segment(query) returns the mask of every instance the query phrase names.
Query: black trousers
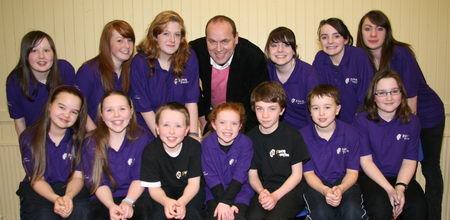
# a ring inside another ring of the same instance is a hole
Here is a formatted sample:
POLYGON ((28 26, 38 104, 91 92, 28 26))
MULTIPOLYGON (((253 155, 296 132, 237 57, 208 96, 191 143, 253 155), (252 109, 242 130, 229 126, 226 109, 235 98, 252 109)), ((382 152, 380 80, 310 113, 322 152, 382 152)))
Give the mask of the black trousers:
MULTIPOLYGON (((361 189, 364 199, 365 209, 367 210, 370 220, 388 220, 392 219, 392 212, 393 208, 390 203, 389 198, 385 190, 362 172, 360 172, 358 183, 361 189)), ((397 219, 402 220, 423 220, 427 219, 427 207, 423 190, 416 180, 414 178, 409 182, 408 188, 405 192, 405 203, 403 211, 397 219)), ((397 177, 386 177, 390 184, 394 186, 397 177)))
POLYGON ((247 220, 261 220, 265 219, 267 220, 294 219, 297 214, 305 208, 305 203, 303 199, 304 185, 300 186, 303 182, 295 188, 282 197, 277 203, 275 207, 270 211, 265 210, 261 205, 258 200, 258 194, 255 194, 251 201, 249 208, 247 212, 247 220))
MULTIPOLYGON (((134 204, 133 213, 133 217, 129 220, 150 220, 150 212, 152 208, 151 200, 149 194, 146 189, 142 194, 136 201, 134 204)), ((90 220, 110 220, 109 209, 101 203, 98 199, 93 199, 95 200, 90 201, 90 220)), ((125 197, 114 197, 113 199, 115 204, 120 204, 125 197)))
MULTIPOLYGON (((16 193, 20 199, 20 206, 21 218, 24 220, 55 220, 64 219, 57 214, 53 212, 54 204, 38 194, 34 191, 28 181, 24 181, 20 183, 18 191, 16 193)), ((88 220, 89 209, 88 206, 88 199, 89 193, 87 189, 83 187, 83 188, 73 199, 73 210, 71 214, 67 219, 72 220, 88 220)), ((55 193, 61 196, 65 194, 66 187, 65 183, 54 183, 50 185, 55 193)))
MULTIPOLYGON (((186 214, 184 220, 199 220, 204 218, 204 212, 202 208, 204 203, 204 194, 200 192, 204 191, 201 187, 199 191, 194 197, 186 206, 186 214)), ((163 220, 167 219, 164 212, 164 207, 159 203, 151 199, 152 203, 152 208, 150 216, 152 220, 163 220)), ((182 196, 184 188, 177 189, 164 189, 167 196, 175 200, 182 196)))
POLYGON ((426 181, 425 188, 425 196, 428 206, 428 210, 434 210, 428 213, 428 220, 440 220, 441 218, 442 207, 443 189, 443 179, 441 170, 440 165, 440 159, 442 144, 444 128, 445 123, 443 123, 435 127, 429 128, 421 128, 421 140, 424 156, 424 158, 421 162, 422 168, 422 172, 424 176, 426 181))

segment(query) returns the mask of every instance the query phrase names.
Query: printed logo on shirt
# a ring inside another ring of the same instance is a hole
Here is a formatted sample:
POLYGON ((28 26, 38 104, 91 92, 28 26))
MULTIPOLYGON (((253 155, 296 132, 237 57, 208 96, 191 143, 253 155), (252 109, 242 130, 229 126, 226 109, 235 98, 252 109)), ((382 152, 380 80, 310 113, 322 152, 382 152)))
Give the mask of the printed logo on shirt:
POLYGON ((203 175, 206 176, 208 175, 208 172, 204 171, 203 170, 203 175))
POLYGON ((398 141, 401 140, 406 140, 404 141, 409 140, 410 140, 410 138, 408 134, 397 134, 396 138, 398 141))
POLYGON ((291 101, 291 103, 296 104, 305 104, 306 103, 305 100, 303 100, 292 98, 291 101))
POLYGON ((176 178, 179 179, 182 177, 187 177, 187 172, 189 171, 177 171, 176 174, 176 178))
POLYGON ((28 163, 32 161, 28 158, 28 157, 24 157, 23 159, 23 163, 28 163))
POLYGON ((283 150, 279 150, 271 149, 269 153, 269 155, 271 158, 275 156, 276 154, 279 157, 288 157, 290 156, 287 152, 286 154, 286 150, 282 149, 283 150))
POLYGON ((229 165, 232 166, 232 165, 237 163, 237 159, 233 159, 233 158, 229 160, 229 165))
POLYGON ((337 148, 336 152, 339 156, 339 154, 344 154, 349 153, 349 149, 345 147, 339 147, 340 148, 337 148))
POLYGON ((141 98, 139 95, 135 95, 134 97, 133 95, 133 99, 138 100, 142 99, 141 98))
POLYGON ((353 83, 353 84, 357 84, 358 83, 358 79, 356 78, 346 78, 345 81, 346 84, 353 83))
POLYGON ((65 160, 68 158, 70 160, 72 160, 72 154, 70 153, 65 153, 62 155, 62 159, 65 160))
POLYGON ((130 167, 132 165, 135 160, 134 158, 129 158, 127 161, 127 163, 130 167))
POLYGON ((184 84, 188 84, 189 82, 187 78, 176 78, 175 80, 174 78, 174 83, 175 85, 180 84, 180 85, 184 84))

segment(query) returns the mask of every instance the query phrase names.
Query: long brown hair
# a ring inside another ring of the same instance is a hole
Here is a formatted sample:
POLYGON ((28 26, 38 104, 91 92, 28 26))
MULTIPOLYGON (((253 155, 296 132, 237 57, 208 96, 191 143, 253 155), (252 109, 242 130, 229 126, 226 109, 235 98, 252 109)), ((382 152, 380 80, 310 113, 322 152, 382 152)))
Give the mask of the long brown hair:
POLYGON ((407 102, 406 90, 402 81, 400 75, 393 70, 384 70, 376 73, 373 78, 369 86, 367 94, 365 100, 365 108, 368 113, 367 116, 368 119, 376 122, 380 121, 378 114, 378 107, 375 101, 375 94, 377 85, 380 80, 386 78, 393 78, 397 83, 399 89, 401 93, 401 104, 397 107, 395 115, 401 119, 403 124, 407 124, 410 120, 411 110, 407 102))
MULTIPOLYGON (((110 41, 111 41, 113 31, 117 31, 122 37, 126 38, 130 38, 134 44, 135 42, 135 35, 133 30, 130 24, 125 21, 121 20, 113 20, 105 25, 103 29, 102 34, 100 38, 99 50, 99 54, 88 62, 92 61, 97 60, 99 66, 102 86, 105 91, 109 91, 114 90, 114 80, 113 75, 116 74, 113 61, 111 55, 110 41)), ((130 86, 130 69, 132 56, 131 54, 130 59, 122 63, 122 69, 120 75, 122 82, 122 90, 127 94, 130 86)), ((134 47, 133 45, 132 54, 134 54, 134 47)))
POLYGON ((173 72, 174 76, 179 77, 184 75, 183 71, 189 57, 190 57, 189 46, 186 40, 186 31, 183 19, 181 17, 179 14, 173 11, 163 11, 156 16, 150 25, 148 29, 146 37, 137 47, 137 51, 145 53, 147 56, 148 64, 152 70, 150 73, 150 75, 154 74, 155 70, 155 61, 159 58, 160 49, 157 40, 157 36, 163 32, 168 22, 176 22, 180 24, 181 28, 181 36, 180 45, 177 51, 170 57, 171 67, 173 68, 173 72))
POLYGON ((74 160, 72 163, 72 168, 71 172, 73 172, 75 167, 80 163, 81 149, 81 145, 86 133, 85 126, 87 118, 87 107, 85 98, 79 90, 72 86, 67 86, 66 85, 57 87, 53 90, 52 90, 46 103, 43 117, 36 123, 25 130, 22 134, 33 134, 31 141, 33 168, 30 181, 32 184, 43 177, 46 169, 46 137, 50 130, 51 122, 49 108, 59 94, 64 93, 68 93, 80 98, 81 104, 77 120, 70 129, 72 130, 71 136, 72 144, 72 155, 74 156, 74 160))
POLYGON ((356 46, 364 49, 368 55, 371 61, 374 68, 376 70, 373 56, 370 49, 364 44, 363 33, 362 35, 363 28, 362 26, 366 18, 370 20, 375 25, 383 27, 386 31, 385 39, 382 46, 381 55, 378 71, 386 70, 389 69, 390 62, 394 54, 394 46, 401 46, 406 47, 413 56, 416 56, 412 50, 410 45, 406 43, 402 42, 396 40, 393 36, 392 30, 390 22, 388 18, 382 11, 376 10, 372 10, 365 14, 361 19, 359 23, 357 37, 357 41, 356 46))
POLYGON ((53 52, 53 64, 49 71, 46 82, 47 87, 49 91, 54 88, 61 84, 61 79, 58 67, 58 62, 56 50, 55 45, 51 37, 47 33, 40 31, 30 31, 22 37, 20 52, 20 57, 18 63, 8 76, 7 80, 7 84, 10 83, 11 78, 15 75, 17 78, 21 89, 26 98, 31 101, 34 101, 38 88, 38 82, 31 70, 30 65, 28 61, 28 57, 34 47, 38 46, 42 41, 43 39, 47 39, 51 48, 53 52), (30 95, 30 83, 31 83, 33 89, 30 95))
MULTIPOLYGON (((107 152, 109 144, 110 132, 108 127, 103 120, 97 120, 96 125, 98 127, 91 132, 87 135, 92 137, 95 142, 95 156, 92 165, 92 185, 90 189, 91 194, 94 194, 100 185, 103 174, 108 178, 114 188, 117 186, 116 182, 113 177, 108 163, 107 152)), ((113 91, 106 92, 101 100, 99 106, 97 114, 97 118, 100 119, 104 101, 108 96, 116 95, 123 96, 127 101, 132 112, 132 116, 127 127, 127 133, 126 138, 131 141, 138 139, 143 133, 143 132, 138 125, 136 120, 136 116, 134 112, 134 108, 131 101, 125 93, 121 91, 113 91)))

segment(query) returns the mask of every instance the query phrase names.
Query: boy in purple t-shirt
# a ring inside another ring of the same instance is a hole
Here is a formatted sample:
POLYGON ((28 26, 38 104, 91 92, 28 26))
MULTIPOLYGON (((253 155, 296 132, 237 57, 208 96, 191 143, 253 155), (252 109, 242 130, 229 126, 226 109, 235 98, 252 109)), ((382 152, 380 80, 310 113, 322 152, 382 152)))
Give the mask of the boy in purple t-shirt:
POLYGON ((368 217, 362 206, 361 192, 356 182, 358 177, 359 163, 359 136, 357 131, 351 126, 335 118, 341 110, 339 90, 335 87, 327 84, 322 84, 310 91, 307 97, 308 106, 314 123, 305 127, 300 130, 311 156, 311 160, 306 163, 304 167, 304 175, 308 186, 304 196, 309 212, 309 217, 313 219, 367 219, 368 217))

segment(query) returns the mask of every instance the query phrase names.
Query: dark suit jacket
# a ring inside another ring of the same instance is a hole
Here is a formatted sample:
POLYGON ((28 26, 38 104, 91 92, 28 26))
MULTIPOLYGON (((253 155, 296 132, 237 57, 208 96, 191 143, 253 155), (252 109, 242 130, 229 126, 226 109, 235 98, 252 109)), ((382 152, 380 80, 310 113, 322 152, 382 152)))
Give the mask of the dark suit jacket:
MULTIPOLYGON (((253 89, 259 84, 264 81, 268 81, 269 79, 266 63, 266 59, 264 54, 258 46, 243 38, 239 38, 238 43, 236 46, 231 64, 228 78, 226 100, 228 102, 238 102, 243 104, 245 108, 247 117, 247 121, 245 125, 245 130, 248 131, 258 124, 254 113, 251 109, 250 100, 250 95, 253 89)), ((207 49, 206 38, 203 37, 190 42, 190 44, 196 53, 199 61, 199 75, 202 82, 202 96, 199 105, 199 112, 200 116, 207 116, 211 109, 211 71, 212 67, 210 63, 210 56, 207 49)))

